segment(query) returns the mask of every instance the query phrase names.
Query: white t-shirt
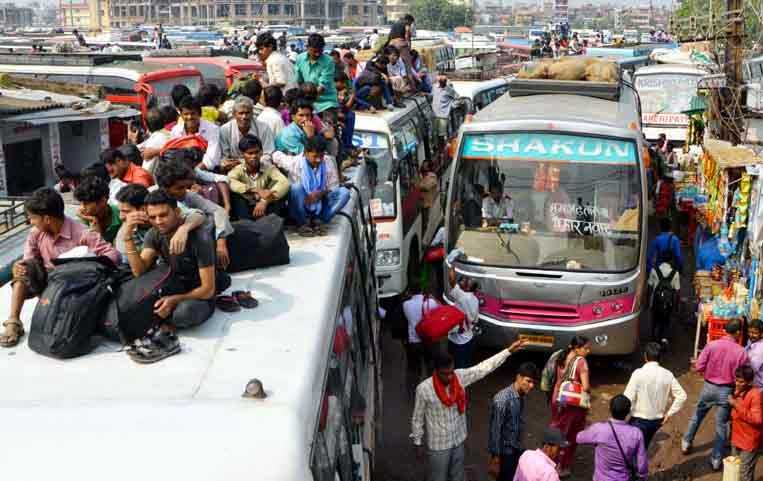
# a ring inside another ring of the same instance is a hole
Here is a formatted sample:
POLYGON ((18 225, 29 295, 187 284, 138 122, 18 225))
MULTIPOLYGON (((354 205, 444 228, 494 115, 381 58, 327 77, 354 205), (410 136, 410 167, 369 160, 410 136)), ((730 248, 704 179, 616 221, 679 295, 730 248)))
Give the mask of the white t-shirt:
POLYGON ((269 126, 273 134, 274 138, 278 137, 279 133, 286 127, 280 113, 276 110, 270 107, 264 107, 264 108, 257 118, 257 121, 261 122, 269 126))
POLYGON ((473 339, 473 326, 477 321, 479 317, 479 300, 473 293, 464 291, 460 287, 457 283, 454 288, 449 292, 456 305, 465 315, 466 319, 463 326, 456 326, 448 333, 448 339, 455 344, 462 345, 467 343, 473 339))
POLYGON ((112 178, 109 183, 109 196, 108 203, 114 205, 118 205, 118 200, 117 202, 116 196, 120 190, 128 184, 118 178, 112 178))
MULTIPOLYGON (((142 150, 146 148, 157 149, 161 149, 170 139, 170 133, 163 129, 151 133, 149 137, 142 143, 138 145, 139 149, 142 150)), ((150 159, 144 159, 142 166, 143 168, 153 175, 156 166, 156 162, 159 158, 159 155, 150 159)))
POLYGON ((486 219, 501 219, 506 218, 510 219, 513 218, 513 201, 507 197, 503 197, 500 202, 496 202, 492 197, 488 196, 482 201, 482 216, 486 219))
POLYGON ((283 90, 284 92, 296 86, 294 68, 292 62, 283 54, 279 52, 272 52, 268 57, 266 61, 266 68, 269 84, 277 84, 284 85, 283 90))
POLYGON ((418 343, 422 342, 421 340, 416 332, 416 327, 421 320, 423 312, 422 308, 428 311, 439 306, 439 303, 431 297, 427 298, 426 304, 424 307, 424 296, 418 293, 403 303, 403 311, 408 323, 408 339, 410 343, 418 343))
MULTIPOLYGON (((648 285, 654 288, 658 285, 659 281, 659 277, 654 269, 652 269, 649 275, 648 281, 648 285)), ((662 274, 664 278, 668 277, 673 269, 669 263, 665 262, 660 265, 660 269, 662 274)), ((680 274, 676 272, 671 282, 671 287, 676 291, 680 290, 680 274)))

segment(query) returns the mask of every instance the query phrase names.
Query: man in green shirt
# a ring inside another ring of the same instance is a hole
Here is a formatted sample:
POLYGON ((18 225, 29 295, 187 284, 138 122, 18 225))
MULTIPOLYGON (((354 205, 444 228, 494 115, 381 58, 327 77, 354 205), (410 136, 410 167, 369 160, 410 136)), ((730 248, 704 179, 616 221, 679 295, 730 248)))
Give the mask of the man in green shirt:
POLYGON ((247 134, 240 139, 238 147, 243 154, 243 161, 229 172, 228 177, 230 181, 231 195, 231 214, 233 218, 254 220, 269 213, 277 213, 283 208, 286 197, 289 192, 290 182, 279 169, 271 165, 263 165, 261 159, 263 147, 260 141, 255 135, 247 134))
POLYGON ((78 214, 82 222, 93 230, 101 234, 102 238, 109 243, 113 243, 121 226, 121 222, 118 207, 108 204, 109 192, 109 186, 101 177, 85 177, 75 191, 74 198, 81 203, 78 214))
POLYGON ((314 33, 308 37, 307 50, 298 56, 295 64, 296 82, 300 85, 306 83, 311 83, 317 85, 318 97, 315 103, 315 112, 320 114, 328 110, 338 108, 337 94, 334 82, 335 65, 330 56, 324 54, 325 41, 320 34, 314 33))

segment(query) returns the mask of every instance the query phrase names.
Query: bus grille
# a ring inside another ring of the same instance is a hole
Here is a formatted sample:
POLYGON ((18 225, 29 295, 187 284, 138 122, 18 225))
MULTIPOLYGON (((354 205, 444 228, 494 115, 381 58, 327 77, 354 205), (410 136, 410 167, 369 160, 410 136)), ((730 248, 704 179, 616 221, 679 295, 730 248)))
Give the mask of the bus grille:
POLYGON ((573 322, 580 319, 580 315, 577 305, 570 305, 546 303, 537 303, 525 301, 502 301, 501 306, 499 311, 502 316, 509 319, 545 321, 573 322))

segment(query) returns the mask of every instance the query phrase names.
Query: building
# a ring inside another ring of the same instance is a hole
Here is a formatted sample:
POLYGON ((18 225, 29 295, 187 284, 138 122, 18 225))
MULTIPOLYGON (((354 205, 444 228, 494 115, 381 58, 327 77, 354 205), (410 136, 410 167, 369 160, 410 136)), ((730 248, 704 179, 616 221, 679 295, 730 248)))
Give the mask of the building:
POLYGON ((0 26, 7 27, 22 27, 31 26, 33 23, 34 12, 32 8, 26 7, 18 7, 11 3, 6 3, 4 4, 0 4, 0 26))
POLYGON ((90 28, 90 7, 86 0, 60 0, 59 9, 59 24, 65 28, 73 28, 87 30, 90 28))
POLYGON ((377 0, 270 0, 266 2, 258 0, 246 2, 241 1, 197 0, 176 1, 166 0, 99 0, 109 2, 111 27, 121 28, 144 23, 160 23, 168 25, 211 25, 220 22, 225 22, 241 26, 261 24, 289 24, 320 28, 327 26, 337 28, 346 21, 356 25, 371 25, 378 24, 380 20, 377 0))
POLYGON ((387 22, 394 22, 400 19, 404 15, 410 12, 410 4, 409 0, 386 0, 384 10, 387 22))
POLYGON ((553 0, 553 14, 552 18, 555 23, 561 23, 569 21, 569 9, 568 0, 553 0))

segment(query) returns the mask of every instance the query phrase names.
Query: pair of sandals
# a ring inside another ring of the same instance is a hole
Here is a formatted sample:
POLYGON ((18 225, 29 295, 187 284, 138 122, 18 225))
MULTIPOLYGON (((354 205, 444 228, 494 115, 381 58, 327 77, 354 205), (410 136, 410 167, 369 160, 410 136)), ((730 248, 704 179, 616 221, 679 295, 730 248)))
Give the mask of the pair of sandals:
POLYGON ((2 326, 6 328, 6 332, 0 335, 0 347, 7 348, 16 347, 25 333, 24 327, 21 321, 17 320, 8 320, 2 323, 2 326), (13 327, 12 331, 8 331, 12 325, 13 327))
POLYGON ((251 309, 258 307, 259 303, 257 299, 252 296, 251 293, 247 291, 238 290, 232 292, 231 295, 218 295, 215 301, 217 308, 224 312, 232 313, 233 312, 239 312, 242 308, 251 309))
POLYGON ((317 223, 313 223, 311 224, 306 224, 298 228, 297 232, 301 237, 307 237, 324 236, 328 234, 328 229, 326 225, 317 223))
POLYGON ((179 353, 181 348, 177 335, 174 331, 163 331, 159 328, 154 328, 144 337, 136 340, 130 345, 125 350, 130 359, 139 364, 152 364, 179 353))

